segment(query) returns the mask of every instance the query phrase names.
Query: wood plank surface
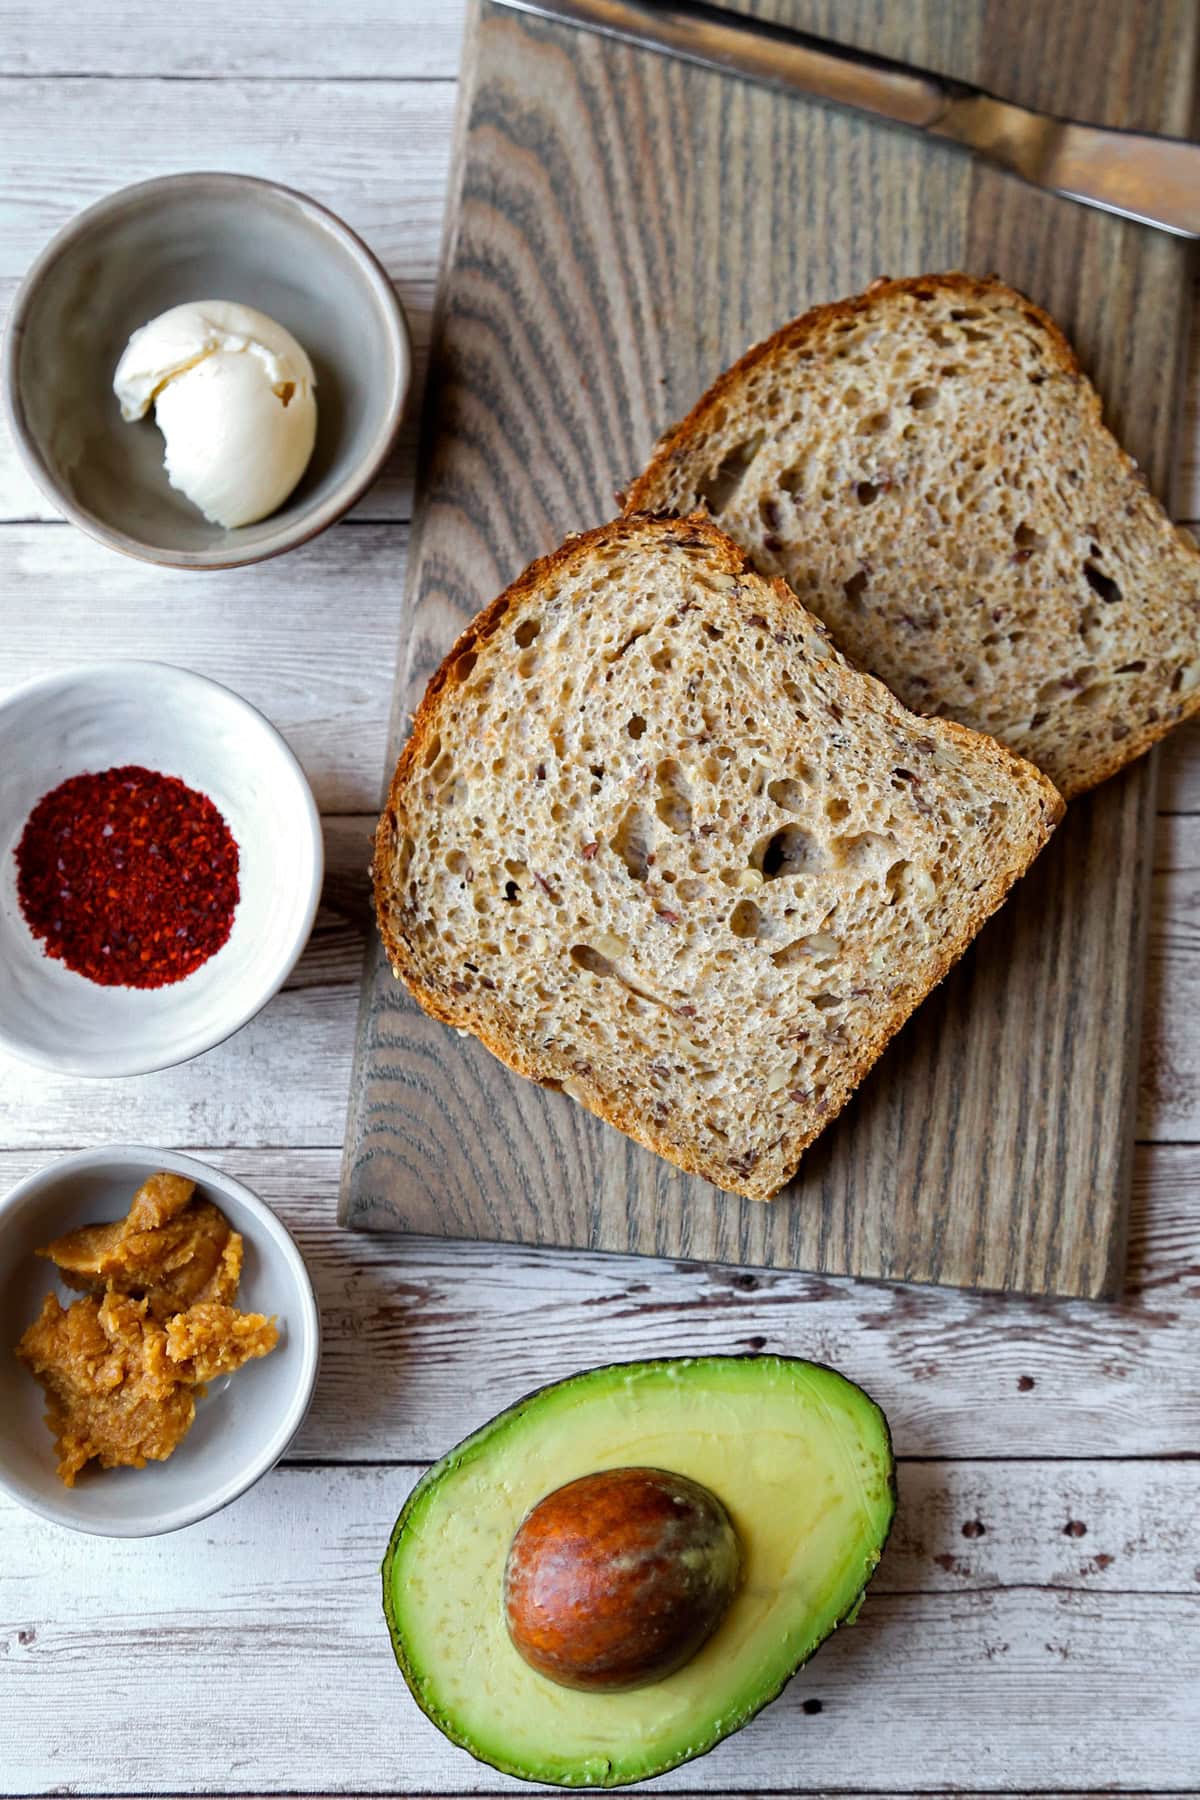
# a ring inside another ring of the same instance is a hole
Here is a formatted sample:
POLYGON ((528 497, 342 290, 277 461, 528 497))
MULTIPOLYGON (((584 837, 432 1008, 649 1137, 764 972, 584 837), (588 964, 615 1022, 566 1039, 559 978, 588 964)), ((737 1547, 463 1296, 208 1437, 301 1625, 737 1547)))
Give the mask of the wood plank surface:
MULTIPOLYGON (((297 1458, 223 1515, 180 1538, 124 1545, 77 1539, 0 1508, 0 1793, 277 1793, 289 1777, 304 1795, 513 1791, 423 1728, 391 1667, 377 1607, 378 1546, 417 1466, 516 1394, 590 1360, 765 1343, 836 1356, 888 1401, 905 1457, 898 1530, 862 1625, 822 1653, 785 1699, 723 1754, 678 1772, 675 1791, 829 1793, 1058 1793, 1194 1791, 1199 1763, 1194 1609, 1186 1604, 1200 1425, 1200 1150, 1183 1142, 1142 1148, 1136 1164, 1128 1290, 1117 1307, 993 1297, 629 1258, 344 1233, 333 1222, 350 1042, 366 922, 362 848, 368 817, 325 819, 330 868, 319 928, 289 990, 246 1031, 187 1070, 139 1083, 48 1083, 38 1072, 0 1065, 0 1192, 65 1147, 138 1136, 183 1147, 235 1169, 298 1231, 321 1295, 328 1355, 297 1458), (1102 1608, 1100 1627, 1068 1636, 1056 1587, 1069 1607, 1102 1608), (158 1700, 149 1724, 134 1711, 141 1679, 158 1700)), ((309 0, 232 21, 203 0, 186 9, 132 10, 113 6, 7 7, 0 37, 0 70, 37 77, 0 90, 2 150, 39 166, 37 196, 0 192, 0 312, 32 251, 84 200, 124 179, 215 161, 221 143, 242 144, 257 82, 295 77, 258 168, 317 192, 340 212, 378 183, 376 222, 394 280, 416 266, 428 315, 441 208, 428 201, 430 158, 448 164, 453 85, 423 80, 396 114, 426 107, 422 150, 386 133, 386 102, 358 122, 359 75, 453 73, 454 51, 439 47, 461 1, 327 5, 309 0), (313 143, 304 144, 304 106, 329 76, 341 81, 313 143), (46 82, 95 70, 95 96, 46 100, 46 82), (104 143, 124 145, 111 181, 104 143)), ((257 588, 233 574, 156 590, 62 526, 0 534, 5 631, 0 687, 107 646, 190 660, 251 693, 299 747, 325 806, 373 809, 383 763, 397 595, 381 531, 366 550, 334 541, 260 569, 257 588)), ((1200 1139, 1200 835, 1195 821, 1163 819, 1155 859, 1155 931, 1145 1027, 1141 1135, 1200 1139)), ((1160 803, 1168 813, 1200 812, 1200 727, 1169 741, 1160 803)), ((1179 512, 1200 518, 1200 341, 1194 336, 1179 512)), ((407 517, 412 448, 406 446, 358 514, 381 521, 407 517)), ((23 494, 0 427, 0 519, 51 517, 23 494)), ((826 0, 819 29, 875 29, 884 0, 826 0)), ((955 0, 940 30, 952 40, 964 17, 955 0)), ((1044 10, 1046 58, 1060 55, 1044 10)))
MULTIPOLYGON (((899 1461, 897 1518, 869 1594, 966 1593, 1017 1587, 1098 1594, 1177 1594, 1200 1598, 1191 1520, 1200 1498, 1200 1462, 1149 1464, 1130 1459, 1060 1466, 1057 1462, 899 1461)), ((342 1584, 362 1592, 377 1569, 395 1520, 425 1465, 396 1463, 312 1469, 289 1463, 265 1477, 251 1505, 282 1520, 280 1561, 289 1560, 306 1535, 321 1536, 321 1509, 350 1522, 344 1542, 330 1544, 328 1556, 296 1568, 289 1587, 296 1606, 309 1594, 314 1616, 328 1604, 328 1590, 342 1584)), ((48 1536, 32 1516, 6 1502, 0 1512, 4 1533, 20 1551, 21 1587, 6 1603, 6 1617, 20 1618, 36 1610, 37 1588, 48 1580, 60 1594, 79 1587, 72 1625, 111 1628, 113 1596, 78 1578, 96 1547, 80 1537, 48 1536)), ((255 1540, 249 1511, 211 1583, 192 1577, 200 1605, 211 1613, 227 1612, 271 1587, 271 1575, 253 1566, 255 1540)), ((137 1571, 145 1548, 127 1540, 111 1544, 114 1572, 137 1571)), ((214 1532, 208 1520, 174 1541, 180 1553, 214 1532)), ((374 1584, 364 1598, 375 1605, 374 1584)))
MULTIPOLYGON (((835 1787, 852 1767, 854 1787, 919 1790, 929 1782, 929 1740, 936 1733, 942 1778, 999 1788, 1077 1782, 1080 1767, 1104 1768, 1112 1784, 1167 1784, 1190 1755, 1200 1757, 1200 1592, 1184 1518, 1195 1512, 1200 1466, 1177 1464, 1153 1472, 1127 1463, 1074 1470, 1065 1489, 1053 1465, 902 1467, 898 1527, 856 1626, 840 1630, 771 1710, 709 1758, 656 1784, 668 1792, 716 1783, 731 1791, 835 1787), (953 1669, 954 1706, 946 1706, 946 1674, 953 1669), (1019 1584, 1001 1570, 1027 1570, 1019 1584)), ((278 1469, 234 1510, 162 1542, 148 1572, 145 1544, 106 1545, 107 1582, 95 1584, 93 1543, 50 1536, 24 1513, 0 1505, 0 1528, 13 1553, 0 1646, 5 1678, 23 1723, 5 1747, 5 1781, 12 1792, 39 1791, 49 1767, 61 1792, 104 1768, 112 1791, 161 1792, 162 1761, 155 1733, 144 1728, 144 1691, 166 1658, 185 1658, 194 1694, 226 1692, 232 1663, 255 1671, 223 1713, 224 1755, 214 1764, 208 1709, 185 1705, 171 1712, 172 1791, 305 1791, 337 1742, 340 1786, 378 1793, 444 1785, 448 1792, 479 1780, 501 1792, 520 1787, 468 1762, 410 1705, 394 1666, 379 1603, 377 1567, 392 1523, 418 1471, 400 1468, 278 1469), (120 1662, 122 1681, 104 1695, 79 1678, 99 1654, 120 1662), (69 1710, 74 1726, 47 1750, 40 1720, 69 1710)))
POLYGON ((395 280, 428 279, 434 273, 447 173, 446 93, 440 84, 428 82, 240 80, 213 83, 157 79, 128 84, 73 77, 0 78, 0 153, 6 173, 0 275, 21 277, 49 236, 84 206, 129 183, 180 169, 219 166, 296 186, 329 206, 364 236, 395 280), (58 159, 42 153, 56 138, 62 146, 58 159), (397 205, 394 183, 404 180, 404 205, 397 205), (133 86, 138 106, 119 104, 133 86), (39 121, 36 134, 27 129, 30 117, 39 121), (104 156, 89 154, 103 142, 104 156))
MULTIPOLYGON (((652 1353, 759 1343, 836 1356, 883 1399, 897 1427, 901 1496, 896 1533, 857 1634, 840 1634, 736 1754, 664 1785, 802 1792, 834 1783, 851 1732, 878 1725, 855 1767, 856 1788, 919 1791, 932 1770, 965 1774, 972 1728, 986 1762, 969 1780, 1001 1789, 1044 1778, 1144 1787, 1196 1752, 1193 1645, 1200 1566, 1191 1552, 1200 1468, 1195 1457, 1140 1461, 1198 1441, 1196 1266, 1200 1151, 1158 1150, 1170 1169, 1144 1167, 1134 1232, 1133 1291, 1120 1309, 880 1288, 849 1282, 509 1249, 500 1263, 483 1247, 364 1238, 351 1264, 330 1215, 336 1156, 222 1156, 297 1228, 320 1296, 327 1348, 316 1404, 296 1454, 320 1460, 278 1471, 230 1512, 161 1545, 96 1545, 48 1533, 25 1515, 0 1509, 0 1645, 7 1647, 10 1792, 90 1782, 100 1766, 116 1791, 307 1791, 331 1735, 339 1742, 339 1781, 360 1791, 412 1791, 409 1770, 447 1791, 490 1791, 497 1780, 454 1754, 403 1700, 379 1620, 376 1566, 388 1528, 424 1459, 571 1357, 602 1358, 614 1343, 652 1353), (203 1717, 187 1708, 169 1760, 132 1722, 140 1671, 186 1669, 189 1685, 215 1678, 232 1658, 253 1660, 254 1678, 223 1723, 224 1758, 214 1767, 203 1717), (1071 1742, 1075 1774, 1066 1771, 1063 1722, 1099 1706, 1099 1725, 1071 1742), (1151 1736, 1137 1721, 1144 1679, 1155 1686, 1156 1750, 1137 1776, 1151 1736), (64 1736, 47 1765, 43 1721, 67 1712, 85 1727, 64 1736), (115 1691, 86 1684, 87 1668, 120 1657, 125 1679, 115 1691), (1018 1447, 1026 1460, 969 1461, 978 1442, 1018 1447), (812 1701, 839 1726, 829 1738, 794 1738, 814 1716, 812 1701), (954 1708, 938 1692, 946 1668, 954 1668, 954 1708), (344 1467, 362 1457, 387 1458, 393 1466, 344 1467), (1053 1462, 1079 1445, 1088 1461, 1053 1462), (101 1554, 104 1584, 89 1578, 101 1554), (206 1771, 180 1783, 179 1768, 206 1771)), ((21 1177, 31 1158, 0 1157, 0 1184, 21 1177)))
POLYGON ((156 659, 183 665, 229 685, 269 715, 304 765, 321 811, 375 813, 380 798, 395 626, 406 561, 407 527, 381 524, 330 532, 278 560, 212 575, 158 568, 115 556, 73 529, 22 524, 0 527, 0 553, 3 569, 4 644, 0 662, 4 689, 103 654, 156 659), (48 597, 52 597, 55 632, 46 633, 48 597))
MULTIPOLYGON (((374 933, 368 865, 375 814, 324 817, 327 867, 323 906, 307 950, 283 993, 251 1025, 195 1063, 147 1077, 85 1083, 33 1070, 0 1056, 0 1141, 10 1145, 83 1145, 118 1136, 168 1144, 340 1146, 363 959, 374 933)), ((1147 1143, 1200 1141, 1200 932, 1191 924, 1200 912, 1200 820, 1190 814, 1161 817, 1153 877, 1148 983, 1141 1030, 1141 1076, 1138 1136, 1147 1143)), ((356 779, 359 763, 355 733, 385 733, 387 670, 380 666, 375 694, 332 722, 319 751, 330 787, 356 779)), ((309 702, 306 688, 269 682, 259 701, 293 743, 302 743, 309 702)), ((314 628, 314 665, 335 668, 339 648, 336 618, 325 629, 314 628)), ((271 637, 237 623, 251 666, 272 648, 271 637)), ((175 629, 167 613, 148 617, 149 640, 135 645, 146 654, 168 654, 153 631, 175 629)), ((133 633, 138 617, 115 602, 98 616, 133 633)))
MULTIPOLYGON (((330 78, 341 77, 340 102, 353 92, 349 77, 421 76, 420 90, 396 99, 402 115, 420 122, 397 143, 368 119, 365 137, 355 135, 354 152, 388 191, 387 218, 373 220, 370 240, 387 267, 409 312, 420 373, 427 344, 453 127, 455 82, 425 78, 426 63, 441 76, 455 76, 464 0, 428 0, 428 7, 387 7, 364 22, 356 6, 336 33, 314 0, 299 11, 300 32, 289 39, 262 11, 246 22, 270 35, 272 58, 265 66, 259 39, 224 33, 216 48, 204 38, 203 23, 225 13, 202 0, 196 33, 180 37, 173 14, 86 5, 9 8, 17 21, 0 42, 0 163, 29 157, 29 133, 21 122, 45 111, 61 128, 37 141, 38 183, 14 212, 12 197, 0 195, 0 320, 5 317, 27 263, 71 214, 120 179, 96 178, 77 146, 93 142, 94 114, 103 106, 106 142, 115 139, 127 181, 148 168, 145 145, 160 147, 153 172, 211 162, 213 142, 223 144, 222 165, 231 168, 241 147, 246 169, 304 186, 338 211, 357 203, 362 184, 344 182, 322 141, 274 145, 269 160, 242 144, 248 89, 233 79, 242 73, 282 83, 311 75, 317 43, 330 78), (178 108, 170 76, 208 81, 193 103, 178 108), (38 81, 34 90, 3 80, 25 70, 38 81), (94 95, 87 105, 80 76, 87 76, 94 95)), ((1200 307, 1193 303, 1184 409, 1172 491, 1179 518, 1200 521, 1200 307)), ((410 517, 415 409, 388 468, 354 512, 357 518, 410 517)), ((0 431, 0 519, 56 519, 58 515, 24 474, 7 434, 0 431)), ((841 7, 834 21, 847 39, 855 11, 841 7)), ((297 111, 308 106, 306 90, 296 85, 288 99, 297 111)), ((345 215, 364 232, 366 219, 345 215)))
MULTIPOLYGON (((654 436, 738 349, 810 300, 858 288, 875 274, 954 265, 995 269, 1053 307, 1103 385, 1115 423, 1160 486, 1168 473, 1189 264, 1179 243, 1053 198, 923 143, 658 57, 500 12, 485 3, 471 47, 436 343, 429 463, 408 588, 393 738, 399 742, 426 678, 464 620, 532 554, 611 511, 609 492, 642 461, 654 436)), ((764 1210, 676 1172, 561 1099, 526 1086, 419 1013, 376 952, 367 968, 341 1213, 352 1226, 659 1253, 1037 1292, 1111 1293, 1119 1281, 1133 1124, 1155 768, 1150 758, 1076 806, 1036 870, 806 1158, 788 1196, 764 1210)), ((1184 5, 1159 9, 1149 31, 1118 5, 1059 9, 1059 55, 1048 65, 1035 17, 982 5, 873 18, 874 48, 970 75, 1017 98, 1186 130, 1194 100, 1196 16, 1184 5), (1121 82, 1083 55, 1096 31, 1120 51, 1121 82)), ((804 5, 756 9, 811 24, 804 5)))
MULTIPOLYGON (((839 1631, 779 1702, 703 1762, 659 1778, 659 1792, 798 1793, 833 1788, 852 1766, 856 1789, 917 1792, 951 1782, 961 1791, 1077 1785, 1085 1768, 1110 1791, 1187 1785, 1199 1751, 1194 1703, 1200 1598, 1188 1596, 1002 1592, 878 1595, 852 1629, 839 1631)), ((314 1770, 335 1763, 339 1787, 374 1793, 530 1791, 470 1762, 412 1705, 397 1674, 376 1601, 376 1541, 359 1554, 361 1590, 343 1580, 315 1618, 295 1558, 323 1564, 350 1529, 322 1507, 319 1535, 292 1542, 278 1513, 255 1519, 260 1586, 226 1611, 204 1603, 212 1580, 180 1616, 170 1607, 171 1581, 138 1583, 148 1607, 113 1594, 109 1643, 124 1678, 110 1693, 86 1679, 98 1633, 61 1611, 33 1643, 10 1652, 4 1669, 24 1721, 50 1706, 73 1724, 54 1744, 24 1722, 5 1771, 9 1793, 67 1792, 102 1775, 108 1794, 305 1792, 314 1770), (160 1690, 163 1659, 187 1674, 179 1696, 230 1696, 230 1669, 254 1666, 223 1712, 219 1751, 203 1703, 173 1707, 169 1759, 145 1721, 144 1692, 160 1690)), ((235 1525, 224 1517, 188 1559, 204 1575, 216 1566, 235 1525)))
POLYGON ((7 0, 0 51, 0 75, 173 78, 222 84, 236 78, 300 78, 315 84, 340 79, 456 80, 466 0, 407 0, 400 6, 377 0, 339 6, 335 15, 322 0, 266 0, 232 18, 228 6, 215 0, 189 0, 185 22, 173 7, 147 7, 132 0, 109 0, 102 6, 83 0, 47 7, 38 0, 7 0))
POLYGON ((1160 781, 1157 799, 1160 813, 1192 813, 1200 811, 1200 724, 1190 721, 1165 740, 1160 750, 1160 781))
MULTIPOLYGON (((1152 893, 1152 920, 1144 1017, 1146 1024, 1142 1042, 1141 1083, 1138 1132, 1141 1137, 1177 1141, 1200 1141, 1200 981, 1193 978, 1193 954, 1200 951, 1200 833, 1194 829, 1194 816, 1179 815, 1160 818, 1152 893)), ((1200 978, 1200 961, 1196 962, 1196 976, 1200 978)))
MULTIPOLYGON (((1128 1292, 1115 1304, 989 1296, 775 1271, 753 1273, 724 1266, 469 1244, 383 1234, 348 1241, 333 1219, 337 1151, 198 1150, 260 1192, 294 1231, 315 1282, 324 1328, 323 1370, 312 1409, 290 1455, 313 1464, 432 1460, 493 1414, 568 1370, 643 1357, 763 1350, 804 1356, 838 1365, 875 1395, 890 1417, 899 1456, 929 1458, 1194 1458, 1200 1442, 1200 1148, 1149 1148, 1138 1155, 1128 1292)), ((5 1187, 46 1159, 33 1150, 0 1154, 0 1176, 5 1187)))

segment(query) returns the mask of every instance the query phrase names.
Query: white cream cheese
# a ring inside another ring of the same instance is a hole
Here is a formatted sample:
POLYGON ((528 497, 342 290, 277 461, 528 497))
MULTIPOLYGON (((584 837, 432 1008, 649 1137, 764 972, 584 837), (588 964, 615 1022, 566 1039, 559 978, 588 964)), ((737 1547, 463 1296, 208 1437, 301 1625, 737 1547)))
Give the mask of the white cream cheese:
POLYGON ((211 521, 228 529, 251 524, 274 512, 295 488, 311 457, 316 431, 315 373, 305 351, 289 331, 256 309, 228 301, 198 301, 174 307, 134 332, 117 366, 113 386, 126 422, 143 418, 152 406, 165 442, 165 466, 170 482, 211 521))

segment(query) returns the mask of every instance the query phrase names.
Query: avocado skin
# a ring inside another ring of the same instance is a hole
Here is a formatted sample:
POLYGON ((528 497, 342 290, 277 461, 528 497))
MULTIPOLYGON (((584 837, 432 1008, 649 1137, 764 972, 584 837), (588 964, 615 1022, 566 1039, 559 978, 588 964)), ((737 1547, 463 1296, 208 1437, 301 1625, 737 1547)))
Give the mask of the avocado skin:
POLYGON ((612 1788, 635 1785, 700 1758, 740 1730, 773 1702, 841 1624, 857 1619, 871 1579, 887 1545, 894 1522, 897 1498, 894 1449, 890 1426, 882 1409, 863 1388, 829 1365, 803 1358, 771 1354, 703 1355, 631 1360, 595 1366, 536 1388, 477 1428, 425 1472, 406 1500, 394 1526, 381 1567, 383 1607, 397 1665, 416 1704, 446 1738, 482 1764, 521 1781, 544 1786, 612 1788), (588 1779, 556 1778, 498 1757, 482 1754, 455 1722, 427 1700, 402 1648, 402 1634, 392 1601, 391 1564, 410 1517, 423 1494, 461 1461, 462 1455, 500 1427, 516 1420, 544 1395, 599 1376, 607 1372, 662 1369, 707 1363, 733 1363, 783 1367, 796 1365, 834 1375, 858 1389, 878 1416, 887 1458, 888 1513, 875 1561, 856 1593, 811 1650, 735 1719, 683 1756, 669 1756, 639 1772, 636 1778, 588 1779))

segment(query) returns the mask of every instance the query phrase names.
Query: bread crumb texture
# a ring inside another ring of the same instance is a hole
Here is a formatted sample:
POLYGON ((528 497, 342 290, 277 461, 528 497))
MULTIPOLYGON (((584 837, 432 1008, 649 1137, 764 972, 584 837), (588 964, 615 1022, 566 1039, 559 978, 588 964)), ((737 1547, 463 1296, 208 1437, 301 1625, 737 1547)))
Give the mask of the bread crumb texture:
POLYGON ((1200 556, 1190 536, 1173 525, 1101 419, 1101 402, 1052 319, 1001 282, 951 275, 880 282, 856 299, 815 309, 751 351, 718 381, 663 443, 628 495, 627 510, 684 513, 703 507, 744 548, 760 571, 784 576, 854 662, 878 675, 917 713, 947 716, 1000 739, 1045 770, 1069 798, 1113 773, 1200 705, 1200 556))
POLYGON ((570 1096, 682 1167, 750 1198, 771 1198, 913 1008, 947 970, 1043 844, 1062 809, 1051 783, 1007 750, 954 724, 914 719, 879 682, 852 669, 785 585, 750 572, 738 547, 705 520, 620 520, 574 539, 530 569, 468 628, 429 685, 379 825, 375 869, 377 911, 390 962, 432 1015, 475 1034, 509 1066, 570 1096))

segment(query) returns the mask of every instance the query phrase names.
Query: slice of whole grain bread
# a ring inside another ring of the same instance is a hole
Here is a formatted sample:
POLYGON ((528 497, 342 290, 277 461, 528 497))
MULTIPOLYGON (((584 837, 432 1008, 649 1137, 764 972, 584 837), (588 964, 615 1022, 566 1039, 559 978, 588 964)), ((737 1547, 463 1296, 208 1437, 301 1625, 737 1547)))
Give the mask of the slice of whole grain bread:
POLYGON ((665 438, 627 496, 626 510, 685 514, 702 507, 743 546, 761 572, 783 575, 856 664, 875 672, 917 713, 947 716, 1000 739, 1044 769, 1068 798, 1112 775, 1200 705, 1200 555, 1191 537, 1173 526, 1101 419, 1101 404, 1059 329, 1045 313, 1000 281, 945 275, 877 283, 858 298, 814 309, 747 353, 665 438))
POLYGON ((377 834, 374 870, 378 922, 394 969, 433 1016, 476 1035, 513 1070, 566 1092, 672 1162, 752 1199, 773 1196, 915 1006, 948 969, 1040 849, 1061 813, 1059 795, 1038 771, 989 739, 949 722, 916 720, 879 682, 852 669, 783 582, 749 572, 742 552, 708 521, 624 519, 572 539, 530 568, 465 631, 431 681, 400 759, 377 834))

